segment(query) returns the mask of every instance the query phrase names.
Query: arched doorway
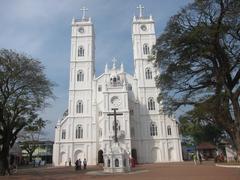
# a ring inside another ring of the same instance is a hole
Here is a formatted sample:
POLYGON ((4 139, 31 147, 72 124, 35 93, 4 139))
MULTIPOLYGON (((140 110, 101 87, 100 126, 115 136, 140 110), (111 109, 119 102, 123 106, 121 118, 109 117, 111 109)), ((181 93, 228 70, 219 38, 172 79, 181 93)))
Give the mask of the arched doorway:
POLYGON ((168 153, 169 161, 174 161, 175 159, 174 149, 172 147, 168 149, 168 153))
POLYGON ((82 159, 84 159, 84 155, 83 151, 79 150, 77 150, 76 152, 75 150, 74 157, 74 162, 78 159, 84 160, 82 159))
POLYGON ((64 165, 67 160, 67 156, 65 152, 61 152, 60 157, 60 165, 64 165))
POLYGON ((160 156, 160 152, 159 148, 155 148, 157 147, 153 148, 151 154, 152 158, 152 162, 160 162, 161 158, 160 156))
POLYGON ((132 158, 137 162, 138 162, 137 159, 137 150, 136 149, 132 149, 131 152, 132 158))
POLYGON ((100 149, 98 152, 98 163, 104 163, 103 155, 103 151, 100 149))

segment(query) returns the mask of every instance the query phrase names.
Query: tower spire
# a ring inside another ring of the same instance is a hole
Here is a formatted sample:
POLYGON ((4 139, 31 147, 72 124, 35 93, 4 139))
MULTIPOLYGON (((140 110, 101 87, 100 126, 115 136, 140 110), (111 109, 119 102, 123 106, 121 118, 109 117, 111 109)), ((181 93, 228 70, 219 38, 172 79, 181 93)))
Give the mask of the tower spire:
POLYGON ((106 63, 105 68, 105 73, 109 72, 108 71, 108 65, 106 63))
POLYGON ((124 67, 122 62, 121 65, 121 72, 124 72, 124 67))

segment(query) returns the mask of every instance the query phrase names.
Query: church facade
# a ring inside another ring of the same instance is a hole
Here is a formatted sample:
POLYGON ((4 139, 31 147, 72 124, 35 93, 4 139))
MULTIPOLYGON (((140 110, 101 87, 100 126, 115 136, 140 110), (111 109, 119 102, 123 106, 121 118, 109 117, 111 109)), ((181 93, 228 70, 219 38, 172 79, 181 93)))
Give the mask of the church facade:
POLYGON ((103 155, 111 146, 114 140, 114 130, 117 129, 117 134, 119 146, 124 149, 139 163, 173 162, 182 161, 182 155, 181 146, 177 124, 175 119, 161 113, 161 106, 157 102, 157 98, 159 91, 156 87, 154 77, 159 74, 159 68, 155 67, 153 63, 148 60, 152 46, 156 43, 155 26, 152 16, 146 17, 142 15, 142 6, 139 6, 140 11, 139 16, 134 16, 132 24, 133 59, 134 67, 134 74, 132 75, 125 72, 123 64, 118 66, 114 57, 112 66, 106 66, 103 73, 99 76, 95 78, 95 38, 94 27, 91 18, 85 17, 85 10, 82 19, 72 19, 71 51, 70 68, 69 97, 68 109, 64 114, 63 118, 57 122, 55 130, 55 139, 53 151, 53 162, 55 166, 65 165, 69 162, 75 162, 77 158, 87 159, 89 165, 94 165, 98 163, 103 163, 103 155), (108 114, 113 112, 112 108, 117 108, 117 112, 122 115, 117 116, 117 122, 115 128, 114 117, 108 114))

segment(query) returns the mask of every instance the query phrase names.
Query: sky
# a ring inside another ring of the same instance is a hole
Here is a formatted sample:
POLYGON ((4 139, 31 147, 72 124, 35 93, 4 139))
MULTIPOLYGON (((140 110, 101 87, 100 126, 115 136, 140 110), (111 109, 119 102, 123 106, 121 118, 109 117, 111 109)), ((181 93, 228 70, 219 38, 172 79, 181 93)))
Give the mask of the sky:
POLYGON ((82 18, 82 12, 79 10, 84 6, 88 8, 86 16, 91 17, 94 25, 96 37, 96 77, 103 73, 106 62, 111 65, 113 57, 115 57, 124 64, 125 71, 132 74, 133 72, 133 57, 131 35, 132 16, 140 14, 136 7, 140 4, 144 6, 143 15, 149 16, 151 14, 155 21, 155 26, 157 38, 162 33, 170 17, 174 15, 192 0, 37 0, 0 0, 0 48, 12 49, 20 53, 24 53, 40 61, 45 67, 45 73, 50 80, 57 84, 54 90, 55 100, 50 102, 52 104, 42 112, 40 112, 40 116, 48 122, 45 132, 45 139, 54 140, 54 128, 58 119, 62 117, 63 112, 67 109, 68 103, 69 70, 70 54, 71 21, 73 17, 78 18, 82 18))

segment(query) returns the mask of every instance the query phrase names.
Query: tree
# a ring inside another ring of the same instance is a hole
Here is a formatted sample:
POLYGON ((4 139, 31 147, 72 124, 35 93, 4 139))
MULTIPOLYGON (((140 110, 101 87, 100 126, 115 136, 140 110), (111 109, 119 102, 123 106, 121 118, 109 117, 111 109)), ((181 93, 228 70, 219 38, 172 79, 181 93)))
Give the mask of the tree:
POLYGON ((54 98, 52 90, 55 85, 47 79, 43 72, 44 68, 40 63, 40 62, 34 59, 23 54, 20 54, 11 50, 1 49, 0 52, 0 142, 1 146, 0 151, 0 158, 2 166, 1 169, 1 174, 5 175, 7 171, 9 174, 9 151, 15 142, 17 138, 18 133, 26 126, 31 122, 33 117, 48 104, 47 102, 47 98, 54 98))
POLYGON ((32 159, 32 156, 35 150, 38 148, 39 144, 40 136, 42 132, 43 129, 45 128, 46 124, 47 121, 40 118, 36 116, 32 118, 32 123, 28 124, 24 129, 22 133, 23 134, 20 143, 20 147, 24 150, 26 150, 29 156, 29 160, 31 163, 32 159))
POLYGON ((170 19, 164 32, 158 39, 153 51, 156 58, 156 61, 161 68, 161 72, 159 76, 156 80, 157 85, 161 90, 158 100, 162 102, 165 110, 170 113, 185 105, 195 106, 202 102, 210 109, 211 115, 216 124, 223 128, 228 133, 240 155, 240 104, 239 106, 240 85, 240 0, 214 0, 210 1, 196 0, 184 8, 177 14, 170 19))
POLYGON ((194 144, 196 145, 202 142, 209 142, 212 144, 218 145, 223 139, 225 140, 227 139, 226 134, 222 127, 219 127, 212 118, 211 113, 208 113, 208 108, 204 105, 206 104, 199 104, 185 114, 179 117, 179 123, 180 133, 185 137, 190 137, 194 140, 194 144))

